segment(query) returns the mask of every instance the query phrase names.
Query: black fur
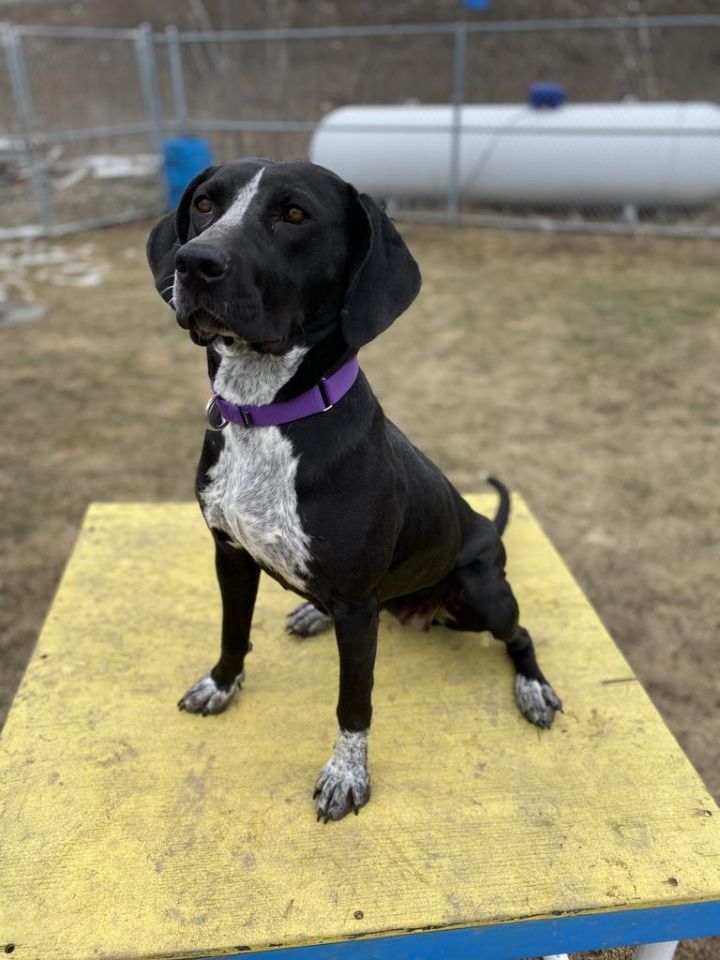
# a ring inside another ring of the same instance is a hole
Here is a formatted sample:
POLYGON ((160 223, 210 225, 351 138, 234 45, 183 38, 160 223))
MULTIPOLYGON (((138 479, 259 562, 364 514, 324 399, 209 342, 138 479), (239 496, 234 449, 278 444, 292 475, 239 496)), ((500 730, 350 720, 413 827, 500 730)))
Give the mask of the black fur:
MULTIPOLYGON (((520 676, 548 687, 547 709, 537 722, 548 727, 559 703, 538 668, 528 633, 519 625, 517 604, 505 575, 505 552, 500 536, 508 517, 509 501, 504 485, 489 477, 501 496, 496 522, 475 513, 446 478, 385 416, 362 371, 350 392, 330 411, 281 426, 299 459, 296 487, 302 527, 311 539, 311 569, 305 596, 334 621, 340 658, 339 725, 345 731, 367 731, 372 716, 371 694, 379 609, 386 608, 404 622, 427 629, 440 621, 457 630, 489 630, 505 644, 520 676)), ((254 344, 257 351, 281 353, 300 343, 310 348, 296 373, 275 398, 285 400, 312 386, 385 329, 410 305, 420 289, 420 271, 394 226, 376 204, 330 172, 310 164, 248 160, 210 169, 191 182, 176 213, 157 224, 148 241, 148 256, 159 291, 166 289, 184 245, 219 219, 241 187, 264 165, 261 193, 239 232, 208 234, 208 263, 190 281, 185 276, 177 320, 197 342, 208 343, 219 328, 254 344), (210 197, 214 210, 210 221, 196 211, 198 197, 210 197), (288 207, 299 206, 308 216, 300 225, 286 220, 288 207)), ((240 672, 247 652, 259 567, 249 554, 227 545, 216 530, 217 569, 224 605, 221 659, 212 672, 217 683, 227 687, 240 672)), ((199 491, 223 444, 222 433, 207 432, 198 471, 199 491)), ((212 348, 208 351, 211 376, 218 360, 212 348)), ((338 816, 354 806, 349 799, 338 816)))

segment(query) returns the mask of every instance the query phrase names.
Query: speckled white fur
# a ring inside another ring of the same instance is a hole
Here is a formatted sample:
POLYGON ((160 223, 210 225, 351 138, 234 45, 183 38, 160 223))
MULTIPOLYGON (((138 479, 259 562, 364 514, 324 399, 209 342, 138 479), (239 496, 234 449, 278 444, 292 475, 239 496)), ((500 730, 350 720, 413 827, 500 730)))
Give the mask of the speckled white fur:
POLYGON ((370 794, 367 747, 368 730, 354 732, 339 730, 334 752, 332 757, 323 767, 315 787, 315 803, 318 819, 331 820, 338 820, 353 809, 357 810, 369 800, 370 794))
MULTIPOLYGON (((234 545, 245 548, 259 563, 276 573, 290 586, 303 591, 308 570, 310 539, 303 529, 299 516, 295 479, 299 461, 290 442, 277 427, 246 428, 230 423, 222 432, 223 446, 217 461, 208 472, 209 482, 201 494, 201 505, 208 525, 226 533, 234 545)), ((241 342, 228 347, 216 341, 215 348, 222 359, 214 383, 217 392, 232 403, 255 405, 270 403, 277 392, 294 374, 307 350, 296 346, 284 355, 261 354, 241 342)))
POLYGON ((548 683, 541 684, 538 680, 529 678, 518 674, 516 678, 515 687, 516 700, 520 709, 526 718, 535 725, 546 728, 551 727, 556 710, 562 710, 562 703, 548 683))
POLYGON ((245 676, 244 670, 237 676, 229 687, 225 689, 218 686, 210 673, 205 674, 188 690, 178 703, 179 709, 194 713, 215 714, 223 712, 242 684, 245 676))
POLYGON ((332 624, 331 618, 312 604, 308 602, 297 606, 287 617, 286 628, 288 632, 300 637, 309 637, 328 629, 332 624))

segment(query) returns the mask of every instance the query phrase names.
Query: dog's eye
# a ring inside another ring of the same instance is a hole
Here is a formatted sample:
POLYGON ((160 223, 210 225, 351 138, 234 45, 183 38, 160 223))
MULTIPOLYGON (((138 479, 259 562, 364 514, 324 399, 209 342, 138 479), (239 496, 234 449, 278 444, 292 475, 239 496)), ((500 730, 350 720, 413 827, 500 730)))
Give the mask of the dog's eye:
POLYGON ((213 205, 210 199, 205 196, 200 196, 195 201, 195 207, 197 211, 203 214, 211 213, 213 209, 213 205))
POLYGON ((303 222, 307 219, 307 216, 303 210, 296 206, 289 206, 284 213, 284 219, 289 222, 295 224, 299 224, 303 222))

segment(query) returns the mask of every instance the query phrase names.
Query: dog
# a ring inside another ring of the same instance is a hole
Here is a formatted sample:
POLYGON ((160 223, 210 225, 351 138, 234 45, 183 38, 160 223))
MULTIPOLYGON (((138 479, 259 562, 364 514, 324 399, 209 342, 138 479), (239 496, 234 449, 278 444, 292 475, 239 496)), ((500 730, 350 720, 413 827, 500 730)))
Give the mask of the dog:
POLYGON ((314 789, 317 820, 338 820, 370 799, 367 742, 372 712, 371 696, 380 609, 386 609, 405 624, 426 629, 438 623, 460 631, 488 631, 505 645, 516 671, 515 698, 527 720, 548 729, 562 704, 538 666, 531 637, 519 621, 518 605, 505 575, 506 556, 501 537, 510 506, 506 488, 490 477, 501 498, 495 521, 475 513, 439 469, 386 418, 356 360, 359 349, 386 330, 413 302, 421 286, 419 268, 387 214, 369 197, 317 164, 250 158, 207 169, 190 182, 175 213, 165 216, 149 235, 147 254, 156 287, 194 343, 206 348, 212 394, 196 484, 197 498, 215 543, 216 571, 222 598, 221 654, 217 664, 188 690, 177 705, 183 710, 204 715, 223 712, 242 684, 260 572, 264 571, 306 600, 288 616, 288 630, 304 637, 334 625, 340 661, 337 740, 314 789))

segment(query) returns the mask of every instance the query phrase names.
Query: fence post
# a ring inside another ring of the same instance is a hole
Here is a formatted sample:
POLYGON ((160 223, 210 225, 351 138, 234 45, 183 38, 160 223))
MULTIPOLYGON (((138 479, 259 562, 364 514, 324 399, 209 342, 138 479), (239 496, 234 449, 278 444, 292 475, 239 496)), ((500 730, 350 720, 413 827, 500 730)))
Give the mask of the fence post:
MULTIPOLYGON (((157 81, 157 73, 152 30, 150 24, 146 23, 139 26, 135 33, 135 44, 139 75, 146 118, 150 124, 149 137, 153 150, 158 156, 162 156, 164 125, 160 98, 157 81)), ((160 189, 164 204, 168 204, 168 191, 161 162, 159 176, 160 189)))
POLYGON ((457 22, 454 29, 453 62, 452 113, 447 204, 447 214, 449 222, 457 222, 461 221, 460 206, 461 193, 460 174, 462 127, 462 108, 464 96, 467 32, 465 22, 457 22))
POLYGON ((46 160, 38 152, 33 141, 33 134, 35 118, 31 91, 28 78, 21 38, 14 26, 8 23, 0 25, 15 110, 19 122, 24 154, 33 190, 39 221, 46 230, 50 231, 56 222, 52 186, 46 160))
POLYGON ((169 25, 166 29, 166 39, 176 121, 178 134, 185 136, 188 131, 188 113, 184 82, 181 47, 178 38, 178 31, 176 25, 169 25))

